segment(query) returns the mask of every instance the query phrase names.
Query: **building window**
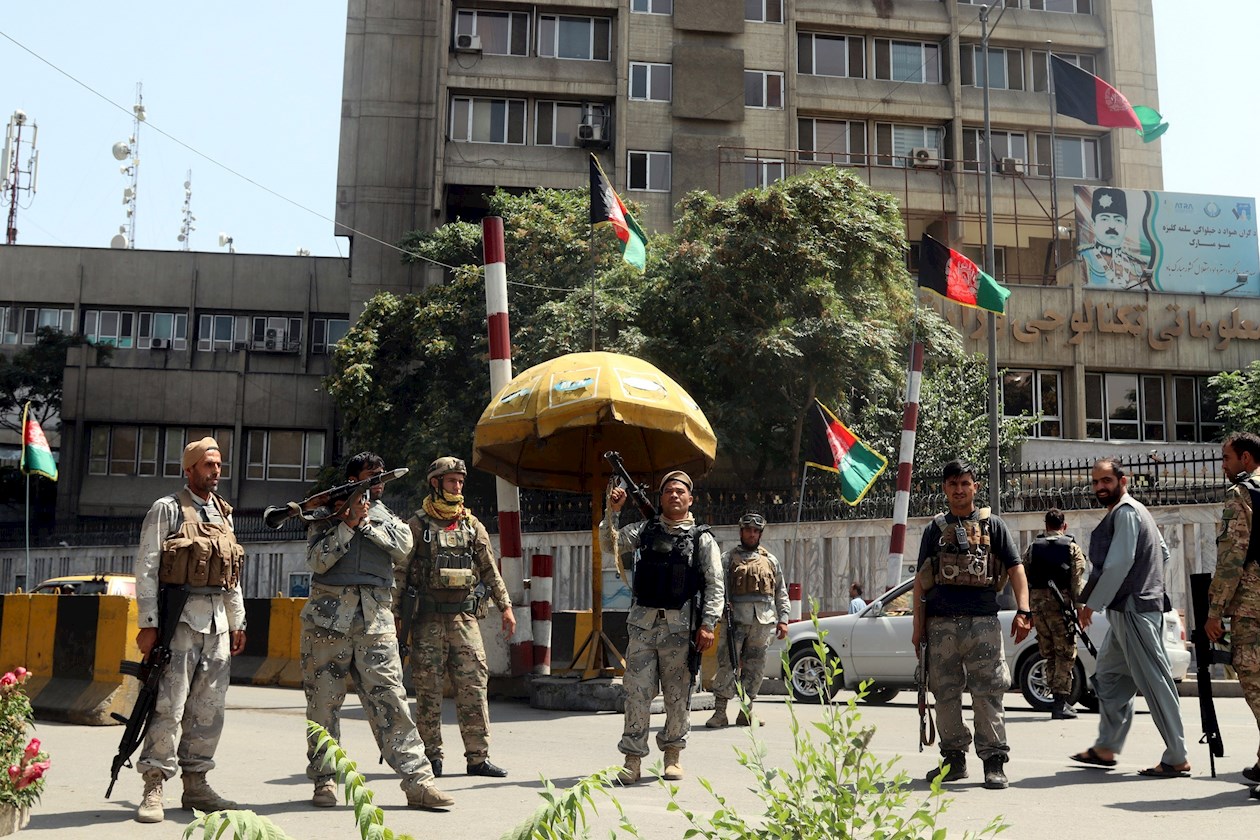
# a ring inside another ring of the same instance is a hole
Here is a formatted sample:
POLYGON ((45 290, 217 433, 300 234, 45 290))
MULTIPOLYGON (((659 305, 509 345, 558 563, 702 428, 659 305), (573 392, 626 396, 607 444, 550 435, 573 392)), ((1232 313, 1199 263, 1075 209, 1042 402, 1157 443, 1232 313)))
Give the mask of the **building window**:
POLYGON ((317 432, 262 430, 253 430, 248 433, 247 479, 281 481, 313 481, 324 464, 324 452, 325 432, 317 432))
POLYGON ((129 348, 135 346, 134 332, 135 322, 135 313, 105 310, 85 310, 83 318, 83 333, 87 341, 95 345, 129 348))
POLYGON ((941 80, 939 44, 911 41, 898 41, 880 38, 875 38, 875 78, 883 80, 929 84, 939 84, 941 80))
POLYGON ((231 455, 232 433, 231 429, 194 429, 172 428, 164 429, 153 426, 115 426, 103 425, 93 427, 90 434, 90 442, 88 472, 93 475, 153 477, 178 477, 182 475, 182 451, 187 442, 211 436, 219 443, 223 463, 222 478, 231 478, 231 455))
POLYGON ((611 22, 609 18, 599 18, 553 15, 539 15, 538 56, 564 59, 608 61, 610 57, 610 44, 611 22))
POLYGON ((137 348, 142 349, 169 349, 182 350, 187 348, 187 335, 188 315, 183 313, 141 312, 138 316, 138 329, 137 348))
MULTIPOLYGON (((1058 178, 1071 178, 1091 180, 1098 180, 1100 169, 1099 142, 1097 138, 1057 135, 1055 139, 1054 165, 1058 178)), ((1036 148, 1038 173, 1046 176, 1050 176, 1050 135, 1037 134, 1036 139, 1036 148)))
POLYGON ((632 0, 631 5, 631 11, 637 13, 641 13, 663 15, 672 15, 672 0, 632 0))
POLYGON ((1086 437, 1094 439, 1160 441, 1166 440, 1163 379, 1159 376, 1112 373, 1085 373, 1086 437))
POLYGON ((18 307, 0 307, 0 343, 7 344, 18 344, 20 337, 21 313, 18 307))
POLYGON ((251 349, 281 352, 299 352, 301 348, 302 319, 283 315, 251 316, 251 349))
POLYGON ((1092 14, 1092 0, 1027 0, 1027 5, 1029 9, 1063 13, 1092 14))
MULTIPOLYGON (((977 245, 960 245, 957 250, 977 265, 983 269, 985 265, 985 247, 977 245)), ((993 276, 1001 282, 1005 282, 1006 273, 1005 260, 1005 247, 995 246, 994 251, 994 257, 993 276)))
POLYGON ((164 429, 163 454, 163 475, 167 477, 178 477, 183 475, 182 460, 183 449, 188 443, 200 440, 205 437, 211 437, 219 444, 222 464, 221 478, 226 480, 232 477, 233 430, 229 428, 191 427, 173 427, 164 429))
POLYGON ((744 74, 745 88, 745 107, 768 109, 783 109, 783 74, 778 72, 745 70, 744 74))
POLYGON ((1028 160, 1026 135, 1022 132, 1015 132, 995 130, 991 131, 993 147, 992 154, 987 154, 984 147, 984 133, 982 129, 972 128, 963 128, 963 159, 962 166, 965 171, 986 171, 991 163, 996 165, 1002 174, 1022 174, 1022 164, 1028 160), (1001 163, 1004 158, 1014 158, 1021 161, 1019 172, 1001 172, 1001 163))
POLYGON ((229 351, 246 349, 248 333, 248 316, 236 316, 228 314, 200 314, 198 324, 197 347, 198 351, 229 351))
POLYGON ((744 185, 745 189, 765 187, 777 181, 783 180, 785 176, 784 161, 775 159, 745 158, 745 172, 744 185))
POLYGON ((783 0, 745 0, 745 20, 750 22, 783 23, 783 0))
POLYGON ((876 144, 877 164, 883 166, 907 167, 912 164, 913 150, 917 148, 941 149, 944 131, 942 127, 876 123, 876 144))
POLYGON ((858 78, 865 78, 865 39, 857 36, 828 35, 812 33, 798 33, 798 74, 858 78))
POLYGON ((866 162, 866 125, 863 121, 829 120, 802 117, 798 122, 798 135, 799 159, 803 161, 819 161, 832 165, 864 166, 866 162))
POLYGON ((671 188, 671 153, 661 152, 631 151, 628 154, 628 176, 627 189, 634 190, 668 192, 671 188))
POLYGON ((479 36, 483 54, 498 55, 529 56, 529 14, 522 12, 499 12, 475 10, 456 11, 455 34, 479 36))
POLYGON ((536 103, 535 134, 535 144, 542 146, 578 146, 579 129, 584 117, 592 124, 605 125, 607 117, 607 106, 567 102, 553 102, 544 100, 536 103))
MULTIPOLYGON (((21 344, 26 345, 32 345, 36 343, 39 328, 48 327, 69 334, 73 332, 73 310, 47 307, 30 307, 22 309, 21 328, 21 344)), ((17 343, 15 334, 14 341, 5 343, 17 343)))
MULTIPOLYGON (((1046 51, 1034 50, 1032 54, 1032 91, 1037 92, 1048 92, 1049 62, 1050 53, 1046 51)), ((1055 51, 1055 56, 1092 74, 1096 74, 1096 67, 1094 55, 1064 53, 1055 51)))
POLYGON ((634 100, 669 102, 672 96, 672 65, 666 64, 631 62, 629 66, 629 99, 634 100))
MULTIPOLYGON (((1024 90, 1023 50, 990 47, 988 51, 989 57, 989 89, 1024 90)), ((961 81, 963 85, 983 86, 983 59, 984 51, 979 45, 963 44, 960 48, 961 81)))
POLYGON ((452 97, 451 112, 450 139, 457 142, 470 142, 508 144, 525 144, 526 104, 524 100, 494 99, 467 97, 452 97))
POLYGON ((1028 416, 1032 417, 1040 415, 1040 420, 1031 427, 1030 434, 1035 437, 1052 438, 1061 438, 1063 434, 1060 400, 1061 378, 1059 371, 1041 370, 1007 370, 1003 378, 1002 389, 1003 414, 1008 417, 1028 416))
POLYGON ((336 319, 314 318, 312 322, 311 334, 312 338, 311 354, 322 354, 331 353, 334 345, 347 335, 349 324, 348 319, 336 319))
POLYGON ((1208 383, 1208 377, 1174 376, 1173 381, 1174 421, 1174 436, 1176 441, 1195 442, 1215 442, 1222 438, 1223 427, 1218 412, 1216 397, 1208 383))

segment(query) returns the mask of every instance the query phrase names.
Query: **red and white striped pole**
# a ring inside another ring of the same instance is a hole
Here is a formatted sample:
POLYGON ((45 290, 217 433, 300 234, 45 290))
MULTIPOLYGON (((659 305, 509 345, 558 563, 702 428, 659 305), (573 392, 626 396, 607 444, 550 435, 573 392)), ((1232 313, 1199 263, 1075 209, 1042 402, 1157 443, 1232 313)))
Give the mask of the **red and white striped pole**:
POLYGON ((887 588, 891 589, 899 583, 905 570, 905 546, 918 414, 924 354, 923 342, 916 341, 911 344, 911 361, 907 384, 893 514, 893 521, 887 569, 887 588))
MULTIPOLYGON (((495 215, 483 218, 483 250, 486 296, 486 306, 490 351, 490 396, 494 396, 512 379, 510 331, 509 327, 503 219, 495 215)), ((524 598, 519 489, 502 478, 496 478, 499 530, 500 569, 514 605, 522 603, 524 598)), ((512 676, 519 676, 532 671, 531 629, 528 623, 518 621, 516 633, 510 641, 512 676)))
POLYGON ((530 603, 533 640, 533 673, 538 674, 550 674, 552 629, 552 609, 554 562, 552 555, 534 554, 531 559, 530 603))

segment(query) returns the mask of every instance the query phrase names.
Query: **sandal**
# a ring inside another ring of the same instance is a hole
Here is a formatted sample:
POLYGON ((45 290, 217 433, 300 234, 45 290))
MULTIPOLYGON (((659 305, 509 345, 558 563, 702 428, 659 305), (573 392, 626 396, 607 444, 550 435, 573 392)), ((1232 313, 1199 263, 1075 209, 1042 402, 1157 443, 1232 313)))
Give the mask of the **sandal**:
POLYGON ((1190 768, 1180 769, 1176 767, 1166 764, 1161 761, 1155 767, 1142 769, 1138 771, 1138 775, 1146 777, 1163 778, 1182 778, 1191 776, 1190 768))
POLYGON ((1069 756, 1071 760, 1084 764, 1108 768, 1117 766, 1117 762, 1114 758, 1110 759, 1104 758, 1096 752, 1095 748, 1091 746, 1087 751, 1069 756))

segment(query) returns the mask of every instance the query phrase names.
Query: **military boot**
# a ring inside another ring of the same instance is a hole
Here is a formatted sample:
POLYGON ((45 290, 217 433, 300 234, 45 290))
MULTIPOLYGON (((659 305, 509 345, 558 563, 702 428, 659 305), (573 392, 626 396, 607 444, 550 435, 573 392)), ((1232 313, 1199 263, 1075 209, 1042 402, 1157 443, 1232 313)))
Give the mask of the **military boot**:
POLYGON ((161 770, 151 769, 143 772, 144 786, 141 803, 137 809, 136 820, 141 823, 161 823, 164 819, 163 790, 164 775, 161 770))
POLYGON ((727 708, 728 700, 715 697, 714 714, 706 721, 705 726, 711 729, 723 728, 729 726, 730 722, 727 715, 727 708))
POLYGON ((430 760, 432 771, 435 777, 440 778, 443 776, 443 758, 439 756, 430 760))
POLYGON ((1051 718, 1056 720, 1073 719, 1077 718, 1077 713, 1070 703, 1067 695, 1061 695, 1057 694, 1053 696, 1054 702, 1051 711, 1051 718))
POLYGON ((313 795, 311 800, 311 804, 316 807, 334 807, 337 805, 336 784, 332 779, 326 779, 315 782, 313 795))
POLYGON ((746 727, 755 723, 755 726, 762 727, 766 724, 758 717, 750 712, 741 709, 736 720, 736 725, 742 727, 746 727))
POLYGON ((684 772, 681 764, 680 753, 680 749, 676 747, 664 748, 664 779, 672 781, 682 780, 684 777, 684 772))
POLYGON ((994 755, 983 760, 984 772, 984 779, 983 786, 987 789, 1007 789, 1008 781, 1003 768, 1007 760, 1005 755, 994 755))
POLYGON ((196 809, 206 812, 237 809, 238 803, 223 798, 208 785, 205 773, 184 772, 182 776, 184 789, 180 807, 186 810, 196 809))
POLYGON ((455 800, 449 795, 439 790, 433 783, 429 782, 423 784, 408 786, 405 790, 408 806, 426 810, 438 810, 448 808, 455 804, 455 800))
POLYGON ((632 755, 626 754, 623 768, 618 772, 616 780, 623 786, 628 786, 639 782, 641 775, 641 757, 636 755, 632 755))
POLYGON ((968 774, 966 766, 966 755, 963 751, 948 750, 942 752, 940 764, 937 768, 929 772, 925 779, 930 783, 941 774, 943 765, 948 765, 948 769, 941 779, 942 783, 955 781, 967 778, 968 774))

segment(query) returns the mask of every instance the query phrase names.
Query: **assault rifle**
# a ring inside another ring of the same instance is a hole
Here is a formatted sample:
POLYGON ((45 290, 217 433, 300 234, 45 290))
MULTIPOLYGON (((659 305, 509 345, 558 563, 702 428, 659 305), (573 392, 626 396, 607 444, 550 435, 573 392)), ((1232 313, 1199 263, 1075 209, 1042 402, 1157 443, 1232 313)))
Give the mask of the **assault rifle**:
POLYGON ((603 456, 610 464, 614 470, 614 474, 625 486, 626 491, 639 509, 644 518, 649 520, 656 516, 658 512, 649 497, 646 486, 637 485, 625 466, 620 453, 613 451, 607 451, 603 456))
POLYGON ((1215 758, 1224 756, 1224 746, 1213 698, 1212 681, 1212 665, 1218 662, 1228 663, 1230 659, 1228 652, 1216 650, 1205 629, 1209 610, 1209 590, 1212 574, 1190 574, 1190 591, 1194 628, 1192 632, 1196 663, 1196 674, 1199 699, 1202 734, 1199 743, 1208 745, 1211 774, 1216 777, 1215 758))
POLYGON ((135 677, 140 681, 140 688, 130 716, 124 717, 116 712, 110 715, 125 726, 116 755, 111 763, 111 776, 106 795, 108 800, 122 767, 132 767, 131 757, 143 740, 151 722, 157 702, 162 676, 172 656, 170 645, 189 595, 188 587, 168 585, 161 587, 159 598, 159 612, 158 639, 141 662, 123 661, 120 666, 121 673, 135 677))
POLYGON ((370 487, 388 482, 408 474, 409 468, 396 468, 362 480, 346 483, 312 495, 299 502, 289 502, 282 506, 268 506, 264 512, 264 522, 270 527, 278 529, 291 519, 299 518, 308 523, 323 521, 334 517, 348 499, 367 491, 370 487))
POLYGON ((925 629, 923 638, 919 647, 919 666, 916 672, 917 702, 920 721, 919 736, 919 752, 922 752, 924 747, 934 745, 936 738, 936 730, 927 698, 928 680, 928 641, 925 629))
POLYGON ((723 619, 724 624, 723 633, 726 642, 727 654, 737 681, 740 676, 740 667, 735 634, 735 623, 733 609, 733 605, 728 596, 724 606, 723 619))
POLYGON ((1085 630, 1080 624, 1078 613, 1068 601, 1052 579, 1048 584, 1050 592, 1058 604, 1065 624, 1065 628, 1070 637, 1074 635, 1078 636, 1086 649, 1095 660, 1095 671, 1089 679, 1090 686, 1097 697, 1099 691, 1096 671, 1098 656, 1097 649, 1085 630))

